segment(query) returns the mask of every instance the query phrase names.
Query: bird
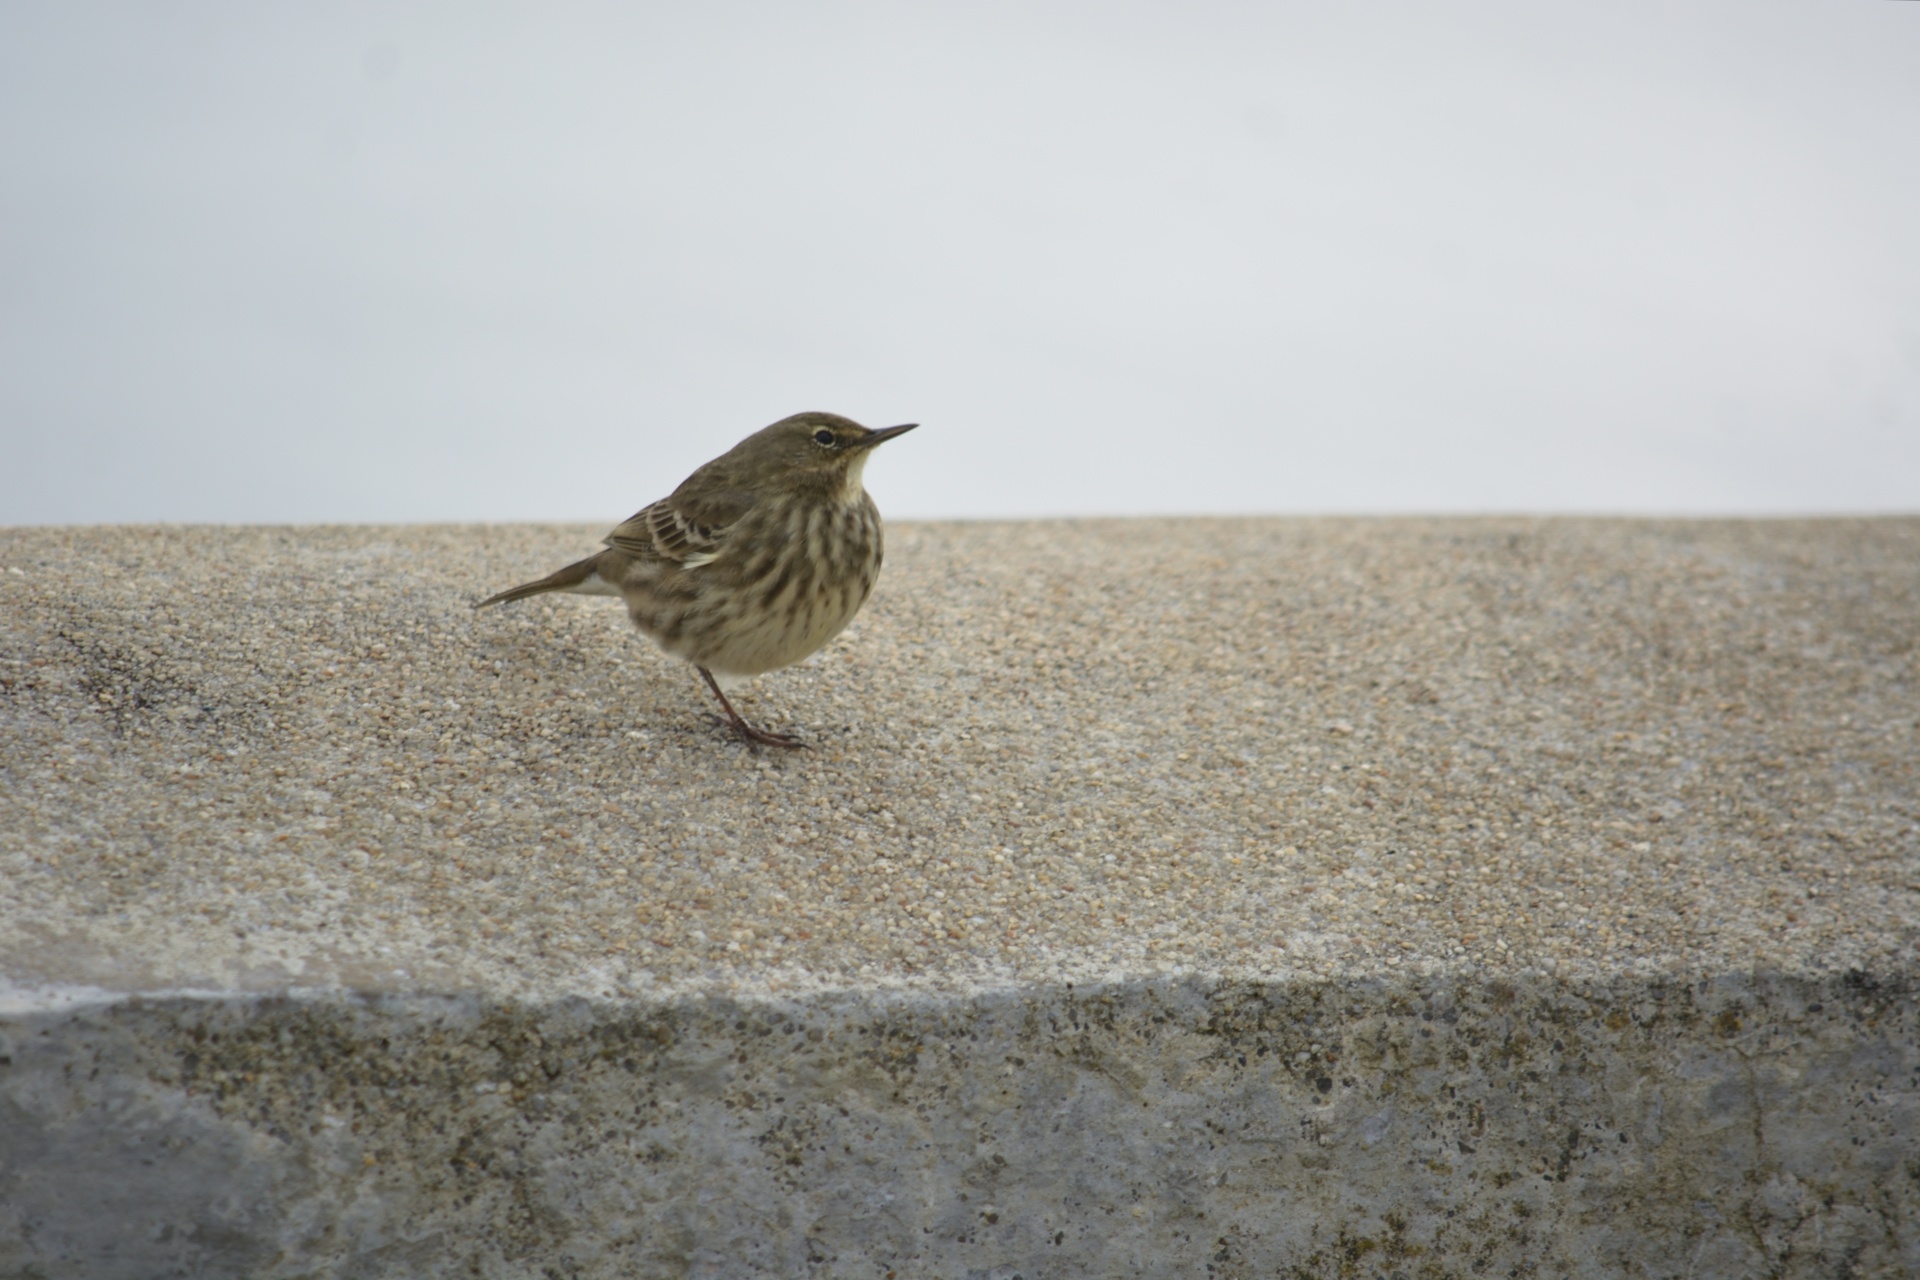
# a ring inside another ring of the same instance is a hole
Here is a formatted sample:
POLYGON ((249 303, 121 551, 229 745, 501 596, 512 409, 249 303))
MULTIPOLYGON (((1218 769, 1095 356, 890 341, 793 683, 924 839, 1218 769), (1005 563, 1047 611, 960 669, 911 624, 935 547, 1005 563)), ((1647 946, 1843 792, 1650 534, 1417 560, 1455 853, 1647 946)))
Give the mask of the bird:
POLYGON ((724 688, 807 658, 839 634, 866 603, 883 563, 881 516, 863 484, 864 467, 876 446, 916 428, 916 422, 872 430, 838 414, 810 411, 788 416, 755 433, 695 471, 668 496, 645 507, 610 532, 601 550, 543 578, 504 590, 472 606, 477 610, 550 592, 622 596, 634 626, 665 653, 690 662, 724 709, 727 724, 749 747, 803 748, 802 739, 757 728, 736 712, 724 688))

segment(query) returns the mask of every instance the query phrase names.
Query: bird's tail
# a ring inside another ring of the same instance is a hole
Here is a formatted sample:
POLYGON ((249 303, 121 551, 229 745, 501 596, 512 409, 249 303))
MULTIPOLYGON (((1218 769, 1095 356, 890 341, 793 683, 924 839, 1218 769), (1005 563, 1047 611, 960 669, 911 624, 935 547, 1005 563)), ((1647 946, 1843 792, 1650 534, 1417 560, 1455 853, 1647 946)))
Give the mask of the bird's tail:
POLYGON ((617 589, 601 577, 598 571, 603 552, 566 566, 543 578, 508 589, 479 602, 473 606, 476 610, 549 592, 563 592, 587 594, 618 594, 617 589))

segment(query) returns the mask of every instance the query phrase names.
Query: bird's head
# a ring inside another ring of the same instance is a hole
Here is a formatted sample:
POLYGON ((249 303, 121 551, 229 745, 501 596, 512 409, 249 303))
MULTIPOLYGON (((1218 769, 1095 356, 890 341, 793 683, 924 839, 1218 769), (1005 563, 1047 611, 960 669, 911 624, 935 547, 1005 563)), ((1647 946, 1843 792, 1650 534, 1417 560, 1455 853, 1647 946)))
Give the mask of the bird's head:
POLYGON ((845 417, 827 412, 805 412, 783 419, 746 438, 734 451, 747 468, 771 481, 778 476, 800 481, 812 480, 841 490, 849 500, 862 493, 862 476, 865 460, 880 443, 914 429, 917 424, 911 423, 871 430, 845 417))

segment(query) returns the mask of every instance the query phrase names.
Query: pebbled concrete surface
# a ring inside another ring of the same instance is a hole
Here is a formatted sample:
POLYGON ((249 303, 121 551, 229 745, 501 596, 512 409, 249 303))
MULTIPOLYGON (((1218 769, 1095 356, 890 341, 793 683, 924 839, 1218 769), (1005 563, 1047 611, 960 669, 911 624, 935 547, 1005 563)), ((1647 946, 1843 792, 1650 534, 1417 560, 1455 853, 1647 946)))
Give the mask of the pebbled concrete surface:
POLYGON ((465 603, 593 544, 589 528, 0 529, 0 1275, 1473 1275, 1898 1275, 1920 1270, 1914 972, 1919 936, 1920 521, 1676 522, 1485 519, 1162 521, 893 526, 882 585, 853 632, 808 666, 762 679, 748 710, 817 743, 803 756, 752 755, 708 722, 695 681, 630 637, 613 602, 565 599, 472 617, 465 603))

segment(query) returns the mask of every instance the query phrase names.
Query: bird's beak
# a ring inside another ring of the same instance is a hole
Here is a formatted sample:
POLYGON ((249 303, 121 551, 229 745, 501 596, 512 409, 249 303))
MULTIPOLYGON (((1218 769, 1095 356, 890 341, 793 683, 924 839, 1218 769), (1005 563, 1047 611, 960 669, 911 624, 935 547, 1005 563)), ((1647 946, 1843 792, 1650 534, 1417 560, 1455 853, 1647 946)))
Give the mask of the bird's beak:
POLYGON ((913 430, 919 423, 908 423, 871 431, 861 442, 863 447, 871 448, 887 440, 913 430))

